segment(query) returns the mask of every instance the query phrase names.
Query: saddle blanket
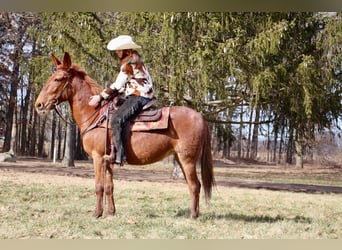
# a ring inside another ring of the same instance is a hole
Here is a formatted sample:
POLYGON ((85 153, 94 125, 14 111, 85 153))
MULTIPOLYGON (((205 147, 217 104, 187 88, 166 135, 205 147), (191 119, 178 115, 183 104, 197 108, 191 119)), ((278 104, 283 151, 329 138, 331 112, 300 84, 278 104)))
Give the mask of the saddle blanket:
POLYGON ((162 113, 160 119, 156 121, 134 121, 131 125, 131 131, 147 131, 152 130, 165 129, 168 127, 169 113, 169 107, 163 107, 162 109, 162 113))

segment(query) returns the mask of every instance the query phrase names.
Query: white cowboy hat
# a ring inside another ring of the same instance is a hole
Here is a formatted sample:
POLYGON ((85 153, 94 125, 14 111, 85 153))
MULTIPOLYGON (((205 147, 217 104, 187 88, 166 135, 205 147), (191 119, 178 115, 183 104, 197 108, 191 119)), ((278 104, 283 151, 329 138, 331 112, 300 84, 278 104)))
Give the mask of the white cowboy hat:
POLYGON ((109 50, 117 50, 134 49, 141 48, 141 46, 137 45, 133 40, 131 36, 127 35, 121 35, 113 39, 108 43, 107 48, 109 50))

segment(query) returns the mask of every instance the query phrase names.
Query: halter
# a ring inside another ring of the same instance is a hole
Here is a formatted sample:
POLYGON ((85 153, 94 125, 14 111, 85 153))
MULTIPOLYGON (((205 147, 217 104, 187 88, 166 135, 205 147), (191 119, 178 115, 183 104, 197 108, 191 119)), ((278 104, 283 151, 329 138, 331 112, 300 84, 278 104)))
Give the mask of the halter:
MULTIPOLYGON (((72 120, 71 119, 67 120, 62 114, 62 113, 58 107, 59 103, 58 104, 58 100, 65 90, 70 83, 71 76, 70 78, 69 76, 67 80, 64 84, 64 85, 60 90, 56 96, 50 100, 47 104, 47 106, 52 105, 54 106, 54 109, 60 118, 67 124, 75 125, 76 123, 72 120)), ((95 110, 86 120, 79 124, 80 125, 81 125, 87 122, 98 113, 99 109, 100 109, 105 105, 98 107, 95 110)))
POLYGON ((74 122, 70 120, 68 121, 64 118, 61 112, 58 108, 59 102, 58 104, 58 100, 64 91, 70 83, 69 80, 70 80, 70 76, 67 81, 65 83, 63 87, 58 93, 48 104, 49 105, 54 105, 54 109, 58 115, 65 123, 70 124, 75 124, 74 122))
POLYGON ((64 85, 60 91, 59 91, 57 95, 48 102, 46 106, 49 107, 47 106, 53 105, 55 109, 56 109, 56 108, 58 104, 58 100, 66 88, 69 84, 69 77, 68 79, 64 84, 64 85))

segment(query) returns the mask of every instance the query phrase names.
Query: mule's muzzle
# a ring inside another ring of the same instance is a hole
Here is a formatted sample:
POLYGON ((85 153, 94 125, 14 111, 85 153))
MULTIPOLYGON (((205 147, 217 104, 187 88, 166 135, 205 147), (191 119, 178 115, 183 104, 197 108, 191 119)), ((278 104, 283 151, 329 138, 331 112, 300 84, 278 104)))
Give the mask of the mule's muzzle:
POLYGON ((36 101, 35 106, 36 110, 38 114, 45 114, 49 112, 50 110, 55 109, 56 105, 56 101, 53 100, 47 103, 36 101))
POLYGON ((38 114, 42 114, 46 113, 46 109, 44 104, 40 102, 36 102, 35 105, 36 110, 38 114))

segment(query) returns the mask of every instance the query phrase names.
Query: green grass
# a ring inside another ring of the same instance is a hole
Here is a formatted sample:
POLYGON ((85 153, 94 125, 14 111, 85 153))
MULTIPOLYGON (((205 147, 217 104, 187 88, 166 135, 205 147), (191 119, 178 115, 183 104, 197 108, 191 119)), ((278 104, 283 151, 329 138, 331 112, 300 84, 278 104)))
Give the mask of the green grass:
POLYGON ((312 194, 256 190, 222 187, 214 189, 213 198, 210 206, 206 206, 202 196, 200 206, 200 217, 196 220, 189 219, 189 209, 190 201, 187 186, 183 184, 115 181, 115 198, 117 211, 115 216, 108 216, 104 214, 103 218, 95 219, 91 215, 95 206, 95 197, 93 180, 74 177, 66 177, 37 174, 1 172, 0 183, 0 239, 29 238, 33 239, 42 238, 82 239, 183 239, 281 239, 331 239, 342 238, 342 196, 335 194, 312 194))

